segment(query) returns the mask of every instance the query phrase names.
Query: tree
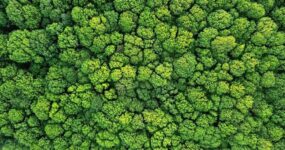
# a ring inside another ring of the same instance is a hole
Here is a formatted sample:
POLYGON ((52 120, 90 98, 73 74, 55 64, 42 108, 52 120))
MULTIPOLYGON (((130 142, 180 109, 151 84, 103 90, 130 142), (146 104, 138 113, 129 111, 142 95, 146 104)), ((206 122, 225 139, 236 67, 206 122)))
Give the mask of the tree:
POLYGON ((218 29, 223 29, 227 28, 232 25, 233 21, 233 17, 231 16, 232 15, 223 10, 217 10, 217 11, 210 13, 207 19, 209 23, 210 26, 215 28, 218 29))
POLYGON ((10 20, 17 26, 22 29, 35 29, 39 27, 40 25, 41 18, 41 14, 38 8, 34 6, 29 4, 25 5, 23 5, 15 0, 12 0, 11 2, 10 0, 6 8, 6 12, 9 19, 10 20))

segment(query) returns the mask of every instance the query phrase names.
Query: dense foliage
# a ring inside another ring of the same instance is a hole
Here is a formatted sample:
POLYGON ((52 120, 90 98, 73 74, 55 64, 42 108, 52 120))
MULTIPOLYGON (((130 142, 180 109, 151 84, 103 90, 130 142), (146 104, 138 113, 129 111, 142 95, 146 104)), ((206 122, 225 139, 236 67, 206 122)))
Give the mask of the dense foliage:
POLYGON ((0 149, 7 150, 27 149, 38 150, 53 149, 57 150, 114 149, 198 150, 203 149, 232 150, 285 150, 285 0, 279 0, 0 0, 0 149))

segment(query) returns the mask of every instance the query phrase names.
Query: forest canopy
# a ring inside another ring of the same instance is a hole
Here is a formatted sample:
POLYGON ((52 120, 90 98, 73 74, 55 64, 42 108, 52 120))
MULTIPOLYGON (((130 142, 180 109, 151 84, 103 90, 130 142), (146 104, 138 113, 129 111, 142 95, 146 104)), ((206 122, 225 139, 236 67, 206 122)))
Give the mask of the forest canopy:
POLYGON ((107 149, 118 150, 128 149, 133 150, 166 150, 170 149, 177 150, 285 150, 285 0, 279 0, 0 0, 0 150, 20 150, 24 149, 39 150, 103 150, 107 149))

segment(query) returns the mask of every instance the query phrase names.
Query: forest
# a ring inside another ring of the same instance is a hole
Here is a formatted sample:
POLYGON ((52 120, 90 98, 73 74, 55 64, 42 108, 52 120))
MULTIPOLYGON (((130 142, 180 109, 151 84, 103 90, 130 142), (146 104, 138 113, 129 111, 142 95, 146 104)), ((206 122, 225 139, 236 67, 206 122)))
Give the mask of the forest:
POLYGON ((5 150, 145 150, 285 150, 285 0, 0 0, 0 149, 5 150))

